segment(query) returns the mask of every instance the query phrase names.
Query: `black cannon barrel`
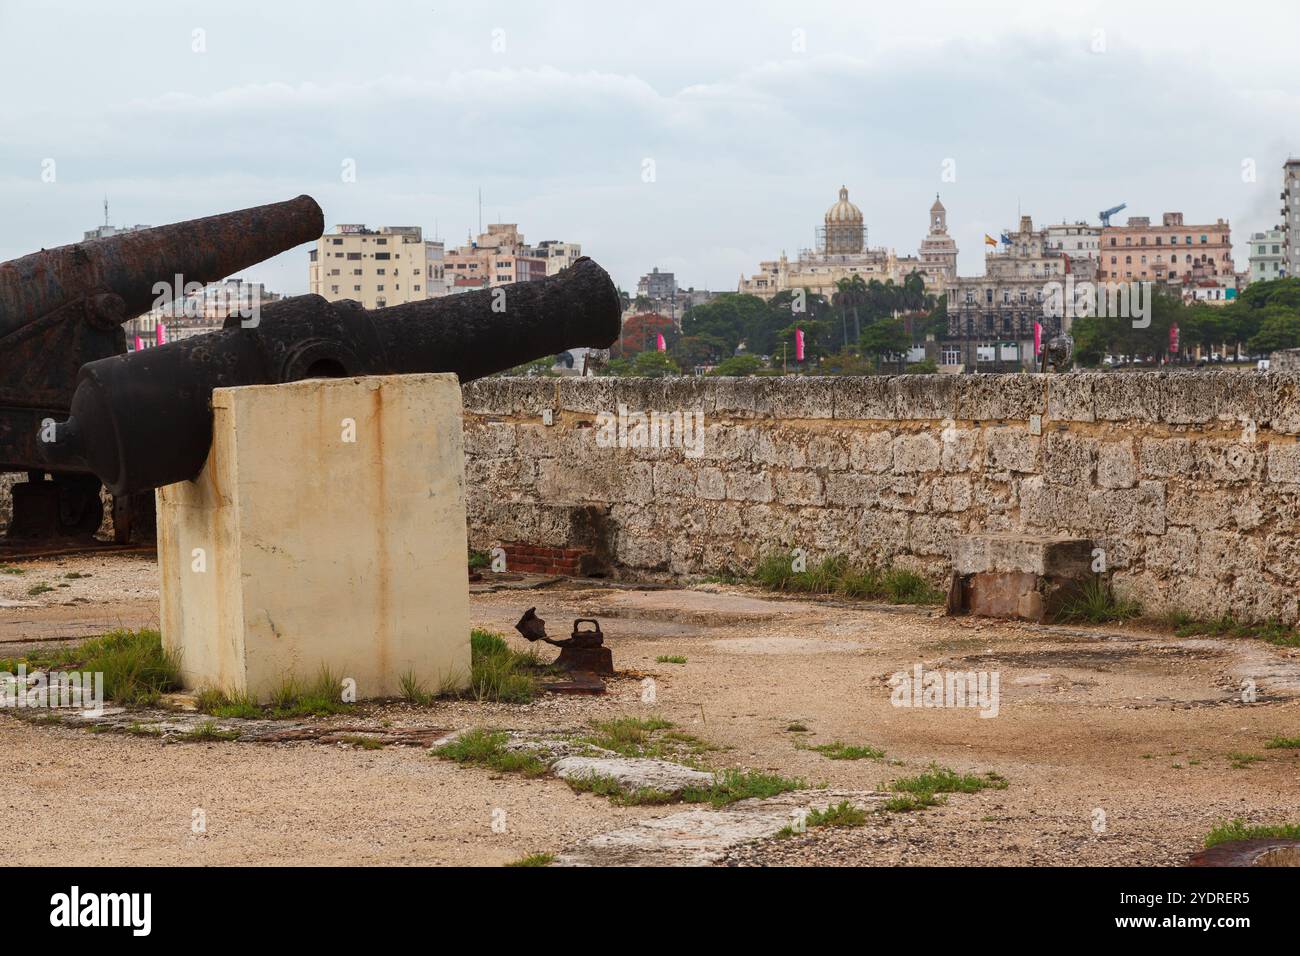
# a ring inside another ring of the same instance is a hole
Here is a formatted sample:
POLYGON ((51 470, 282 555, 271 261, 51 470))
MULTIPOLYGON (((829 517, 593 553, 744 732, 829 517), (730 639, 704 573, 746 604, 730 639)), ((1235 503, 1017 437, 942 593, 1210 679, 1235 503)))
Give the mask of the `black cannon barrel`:
POLYGON ((369 311, 352 301, 331 302, 312 294, 267 304, 256 317, 229 318, 224 329, 141 352, 90 362, 81 368, 69 418, 43 437, 42 452, 50 466, 92 470, 116 496, 195 478, 202 469, 212 440, 211 395, 215 388, 289 382, 308 378, 452 371, 464 382, 576 347, 608 348, 618 337, 622 304, 610 276, 591 259, 583 257, 561 273, 544 279, 369 311))
MULTIPOLYGON (((312 198, 304 195, 292 200, 68 245, 32 254, 0 264, 0 339, 79 298, 108 293, 118 295, 126 305, 118 320, 123 321, 149 311, 162 296, 153 290, 157 282, 172 284, 178 274, 184 283, 217 281, 303 243, 319 238, 324 230, 323 212, 312 198)), ((173 295, 164 297, 167 303, 179 296, 173 295)))

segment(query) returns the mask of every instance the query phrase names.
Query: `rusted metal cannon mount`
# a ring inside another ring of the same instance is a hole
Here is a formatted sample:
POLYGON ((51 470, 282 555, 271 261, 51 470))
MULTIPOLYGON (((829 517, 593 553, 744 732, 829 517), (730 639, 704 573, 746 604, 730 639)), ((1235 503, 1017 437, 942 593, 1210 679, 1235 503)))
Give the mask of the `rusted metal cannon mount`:
POLYGON ((571 636, 566 639, 556 640, 547 636, 545 630, 545 620, 537 616, 535 607, 527 610, 516 625, 516 629, 530 642, 543 641, 560 649, 560 654, 552 666, 568 672, 608 676, 614 676, 612 653, 603 643, 604 636, 596 619, 575 619, 571 636), (582 630, 584 624, 593 625, 591 630, 582 630))

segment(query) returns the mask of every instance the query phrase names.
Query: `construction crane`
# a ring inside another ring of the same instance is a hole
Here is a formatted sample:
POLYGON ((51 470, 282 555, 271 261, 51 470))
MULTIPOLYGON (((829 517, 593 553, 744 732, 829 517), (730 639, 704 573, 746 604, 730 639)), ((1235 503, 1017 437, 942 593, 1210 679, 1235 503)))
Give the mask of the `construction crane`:
POLYGON ((1098 214, 1103 227, 1110 227, 1110 217, 1115 214, 1127 208, 1127 203, 1122 203, 1098 214))

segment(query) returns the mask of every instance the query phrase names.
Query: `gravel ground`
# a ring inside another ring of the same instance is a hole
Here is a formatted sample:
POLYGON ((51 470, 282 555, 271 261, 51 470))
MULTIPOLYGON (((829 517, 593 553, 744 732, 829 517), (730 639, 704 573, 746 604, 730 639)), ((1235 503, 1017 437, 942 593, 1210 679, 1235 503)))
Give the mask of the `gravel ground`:
MULTIPOLYGON (((476 593, 471 602, 472 623, 509 633, 524 608, 535 604, 553 636, 566 635, 575 617, 599 617, 623 678, 602 698, 554 697, 526 706, 439 703, 430 708, 387 707, 381 714, 394 724, 459 729, 480 724, 546 732, 579 727, 592 717, 655 713, 726 749, 711 755, 717 765, 771 770, 844 790, 876 791, 935 762, 965 772, 996 772, 1009 779, 1008 789, 950 795, 947 805, 914 814, 873 814, 866 826, 751 844, 729 851, 723 865, 1181 864, 1215 822, 1237 816, 1256 822, 1300 822, 1300 751, 1264 749, 1271 736, 1300 737, 1300 654, 1255 642, 1182 641, 1166 635, 1032 626, 769 597, 737 588, 641 591, 566 585, 541 590, 476 593), (920 663, 926 668, 998 672, 1001 693, 998 717, 984 720, 975 709, 893 707, 887 678, 920 663), (831 760, 807 747, 837 741, 881 748, 883 760, 831 760), (1241 680, 1257 680, 1260 702, 1240 703, 1241 680), (660 655, 685 655, 687 664, 657 663, 660 655), (1242 765, 1242 752, 1263 759, 1242 765)), ((65 863, 453 863, 495 865, 538 850, 557 853, 599 834, 679 807, 616 807, 600 797, 573 794, 561 781, 500 777, 443 763, 418 748, 357 749, 323 744, 181 743, 29 724, 0 716, 0 738, 11 763, 0 805, 0 826, 19 835, 10 862, 49 862, 52 846, 65 863), (190 832, 195 809, 206 815, 206 834, 190 832), (505 811, 505 832, 492 830, 493 810, 505 811)), ((26 602, 25 580, 53 581, 87 561, 92 578, 68 580, 89 604, 0 607, 0 648, 59 635, 99 614, 136 626, 156 619, 156 569, 135 555, 29 564, 21 582, 0 579, 0 597, 26 602)))

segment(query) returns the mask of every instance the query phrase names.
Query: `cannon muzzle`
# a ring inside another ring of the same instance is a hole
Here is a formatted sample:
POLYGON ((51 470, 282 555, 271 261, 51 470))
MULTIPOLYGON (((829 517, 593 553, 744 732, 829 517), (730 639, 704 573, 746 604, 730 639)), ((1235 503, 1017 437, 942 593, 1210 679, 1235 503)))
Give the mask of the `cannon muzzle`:
POLYGON ((160 282, 172 287, 176 276, 182 276, 185 284, 217 281, 306 242, 319 238, 324 229, 323 212, 312 198, 304 195, 292 200, 78 243, 43 251, 0 264, 0 339, 76 300, 108 292, 122 299, 116 320, 122 322, 181 297, 183 287, 170 296, 154 289, 160 282))
POLYGON ((267 304, 256 317, 229 318, 222 330, 135 353, 90 362, 81 369, 68 420, 44 431, 41 446, 49 466, 93 471, 116 496, 195 478, 204 465, 212 439, 210 399, 215 388, 289 382, 308 378, 452 371, 464 382, 576 347, 608 348, 618 336, 622 304, 610 276, 585 256, 567 270, 546 279, 372 310, 351 301, 331 302, 312 294, 267 304))

